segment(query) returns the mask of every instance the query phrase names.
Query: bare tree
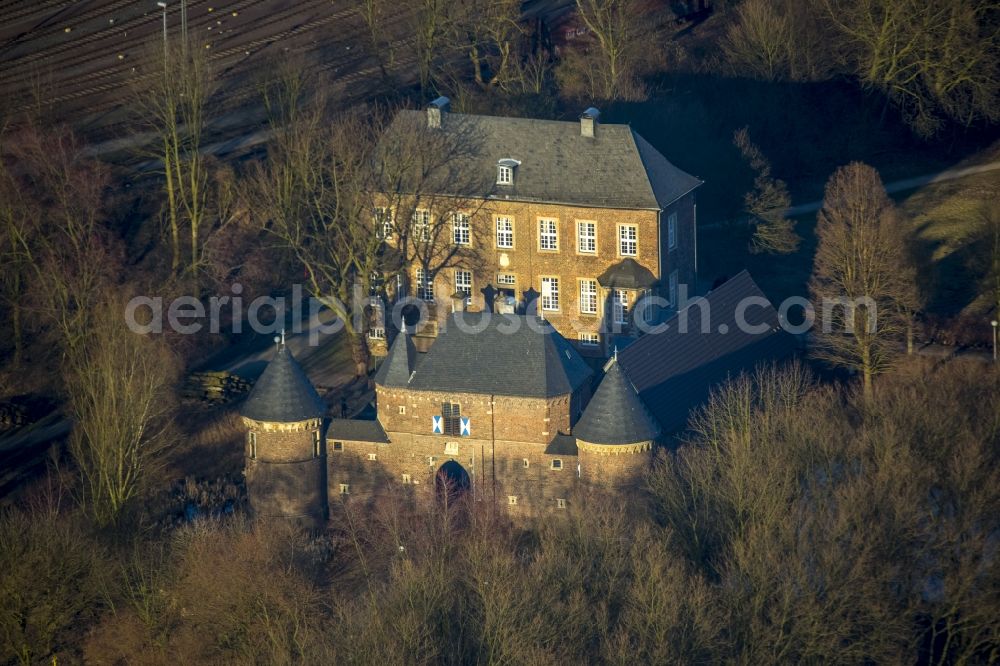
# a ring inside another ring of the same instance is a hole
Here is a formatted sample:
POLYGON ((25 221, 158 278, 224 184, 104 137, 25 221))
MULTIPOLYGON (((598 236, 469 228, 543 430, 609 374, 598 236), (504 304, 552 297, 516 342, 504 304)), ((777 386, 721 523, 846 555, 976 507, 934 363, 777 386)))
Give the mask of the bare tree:
POLYGON ((969 125, 980 119, 992 121, 1000 117, 1000 52, 996 47, 1000 30, 997 23, 998 7, 993 3, 970 0, 950 0, 928 3, 921 0, 823 0, 828 19, 836 26, 855 74, 863 85, 880 90, 899 106, 905 117, 919 134, 929 136, 938 130, 945 117, 969 125))
POLYGON ((817 225, 818 246, 809 287, 819 312, 820 329, 816 336, 815 355, 832 363, 862 373, 864 393, 871 396, 873 377, 887 370, 897 355, 900 336, 906 329, 917 299, 914 271, 907 256, 905 236, 899 214, 887 194, 877 171, 868 165, 856 162, 836 170, 828 182, 817 225))
POLYGON ((203 152, 209 100, 216 84, 204 49, 178 41, 167 44, 161 57, 151 53, 149 60, 159 67, 152 75, 139 78, 134 86, 132 105, 140 127, 150 129, 156 136, 155 144, 147 154, 162 167, 165 201, 164 213, 169 231, 171 251, 171 268, 176 276, 186 271, 194 277, 201 263, 202 236, 212 223, 209 167, 203 152))
POLYGON ((734 133, 733 143, 740 151, 744 159, 755 173, 754 188, 744 195, 745 209, 755 223, 755 231, 752 242, 753 251, 788 254, 796 251, 801 240, 794 230, 794 222, 786 217, 791 201, 785 181, 771 177, 771 165, 757 145, 751 141, 748 128, 744 127, 734 133))
POLYGON ((97 308, 94 325, 89 331, 86 341, 68 358, 67 387, 70 398, 70 408, 75 420, 69 446, 81 473, 84 504, 99 525, 114 524, 128 503, 140 492, 144 478, 169 443, 168 431, 177 363, 161 338, 142 336, 129 330, 122 319, 125 301, 116 299, 97 308))
POLYGON ((35 255, 39 220, 26 200, 22 184, 11 170, 12 157, 7 150, 7 133, 0 129, 0 262, 5 268, 0 274, 0 298, 10 315, 11 335, 14 346, 13 362, 16 369, 20 364, 24 346, 25 314, 25 302, 35 270, 35 255))

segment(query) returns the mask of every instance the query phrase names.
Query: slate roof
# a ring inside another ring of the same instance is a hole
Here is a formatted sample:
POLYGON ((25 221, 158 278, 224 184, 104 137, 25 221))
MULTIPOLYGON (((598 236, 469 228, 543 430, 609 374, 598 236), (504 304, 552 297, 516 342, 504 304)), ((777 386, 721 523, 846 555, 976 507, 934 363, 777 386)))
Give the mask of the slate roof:
POLYGON ((632 258, 627 258, 607 268, 597 279, 600 285, 605 288, 647 289, 653 286, 657 281, 653 273, 632 258))
POLYGON ((618 360, 641 397, 665 432, 676 432, 684 427, 691 409, 703 403, 716 385, 764 361, 789 359, 795 351, 794 338, 780 328, 777 313, 747 272, 743 271, 708 294, 704 300, 709 310, 709 326, 703 331, 701 325, 701 299, 694 299, 686 308, 688 333, 679 331, 683 311, 666 322, 665 331, 646 334, 618 353, 618 360), (741 330, 736 321, 736 308, 742 302, 748 303, 743 316, 748 330, 741 330), (762 326, 763 332, 750 331, 762 326))
POLYGON ((382 443, 389 443, 389 439, 380 423, 376 420, 348 419, 330 419, 325 438, 332 440, 360 441, 382 443))
POLYGON ((592 370, 572 345, 547 322, 533 316, 507 314, 459 312, 450 317, 429 350, 419 362, 408 386, 416 390, 464 392, 480 394, 527 397, 551 397, 570 393, 592 377, 592 370))
POLYGON ((405 331, 401 331, 397 336, 392 345, 386 358, 379 367, 375 374, 373 379, 376 384, 393 387, 406 386, 416 363, 417 353, 411 338, 405 331))
POLYGON ((597 444, 627 444, 655 440, 661 433, 659 425, 649 412, 618 362, 613 357, 610 361, 604 377, 573 430, 576 440, 597 444))
POLYGON ((579 122, 443 113, 440 129, 427 129, 426 111, 405 110, 398 112, 387 134, 391 145, 392 137, 400 135, 408 138, 428 132, 441 132, 456 139, 450 144, 455 158, 436 188, 439 194, 467 196, 491 192, 494 198, 511 200, 615 208, 660 210, 701 185, 702 181, 675 166, 627 125, 599 123, 594 137, 582 137, 579 122), (502 158, 520 161, 515 170, 513 184, 508 186, 495 184, 497 165, 502 158))
POLYGON ((267 366, 259 378, 241 410, 242 416, 259 421, 288 423, 323 417, 328 409, 302 368, 286 346, 281 344, 274 358, 267 366))
POLYGON ((578 449, 575 437, 571 435, 557 434, 547 446, 544 453, 548 455, 559 455, 574 456, 578 455, 578 449))

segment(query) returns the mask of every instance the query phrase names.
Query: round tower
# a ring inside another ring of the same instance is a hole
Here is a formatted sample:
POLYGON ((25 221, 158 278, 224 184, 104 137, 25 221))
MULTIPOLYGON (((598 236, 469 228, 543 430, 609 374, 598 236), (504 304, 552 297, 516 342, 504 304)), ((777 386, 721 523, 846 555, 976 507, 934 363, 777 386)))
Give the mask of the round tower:
POLYGON ((296 518, 317 526, 328 517, 325 444, 323 434, 326 407, 300 365, 285 345, 283 337, 278 340, 277 352, 256 383, 241 411, 242 419, 248 431, 245 446, 245 473, 249 499, 253 512, 260 517, 296 518))
POLYGON ((609 361, 604 377, 573 430, 577 442, 581 479, 588 484, 622 489, 635 485, 651 463, 653 444, 662 432, 656 420, 648 411, 615 357, 609 361))

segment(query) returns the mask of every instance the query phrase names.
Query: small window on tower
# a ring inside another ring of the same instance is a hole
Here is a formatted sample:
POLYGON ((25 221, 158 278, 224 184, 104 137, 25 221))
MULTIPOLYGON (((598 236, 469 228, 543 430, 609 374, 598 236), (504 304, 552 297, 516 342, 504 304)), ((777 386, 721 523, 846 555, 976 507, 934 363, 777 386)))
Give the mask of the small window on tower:
POLYGON ((248 436, 249 440, 249 454, 251 459, 256 459, 257 455, 257 438, 256 433, 250 432, 248 436))
POLYGON ((518 496, 508 496, 508 501, 509 505, 517 505, 518 500, 518 496))
POLYGON ((412 483, 412 479, 410 474, 402 474, 402 483, 405 484, 410 484, 412 483))
POLYGON ((551 462, 551 469, 556 470, 561 470, 563 467, 563 463, 561 459, 553 459, 551 462))
POLYGON ((343 442, 339 441, 335 441, 334 443, 333 441, 333 451, 338 452, 339 452, 343 451, 344 447, 343 442))
POLYGON ((349 494, 349 484, 347 484, 341 483, 343 484, 339 484, 340 493, 341 495, 345 495, 349 494))
POLYGON ((523 468, 527 469, 530 465, 530 463, 529 459, 525 458, 524 460, 523 458, 523 468))
POLYGON ((321 437, 319 431, 315 431, 312 438, 313 440, 313 453, 314 457, 320 457, 321 453, 321 437))
POLYGON ((399 408, 399 412, 397 412, 401 415, 405 415, 406 413, 406 406, 404 405, 400 405, 399 408))
POLYGON ((557 508, 560 509, 565 509, 566 507, 566 499, 562 498, 557 498, 559 499, 556 499, 557 508))
POLYGON ((376 461, 377 459, 377 454, 375 453, 368 453, 367 457, 369 461, 376 461))

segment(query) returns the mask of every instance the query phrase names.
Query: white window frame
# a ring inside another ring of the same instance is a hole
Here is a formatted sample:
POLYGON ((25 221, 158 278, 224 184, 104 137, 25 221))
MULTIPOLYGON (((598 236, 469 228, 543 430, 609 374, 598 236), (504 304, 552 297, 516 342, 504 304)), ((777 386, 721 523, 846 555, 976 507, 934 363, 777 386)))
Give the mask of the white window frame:
POLYGON ((373 212, 373 222, 375 226, 376 237, 383 240, 390 240, 392 237, 393 227, 392 210, 390 207, 376 206, 373 212))
POLYGON ((368 336, 370 339, 379 340, 384 340, 386 336, 385 328, 380 326, 374 326, 369 329, 368 336))
POLYGON ((614 289, 612 292, 612 314, 614 323, 619 324, 627 324, 629 311, 629 291, 622 289, 614 289))
POLYGON ((473 289, 473 278, 471 270, 461 269, 455 269, 454 278, 456 292, 460 292, 466 294, 465 301, 466 305, 471 305, 473 289))
POLYGON ((458 245, 467 246, 471 245, 471 221, 470 217, 467 213, 457 212, 453 214, 453 238, 454 244, 458 245))
POLYGON ((667 223, 668 231, 668 249, 674 249, 677 245, 677 213, 675 212, 669 214, 667 223))
POLYGON ((344 443, 341 441, 334 441, 332 450, 335 452, 343 452, 344 448, 344 443))
POLYGON ((313 449, 313 454, 314 458, 320 457, 321 453, 321 441, 322 443, 320 432, 317 430, 312 433, 313 449))
POLYGON ((377 453, 368 453, 367 456, 367 460, 370 461, 377 461, 377 453))
POLYGON ((530 460, 526 458, 525 457, 522 461, 523 467, 524 469, 528 469, 530 466, 530 460))
POLYGON ((508 495, 508 505, 513 506, 518 504, 518 496, 514 495, 510 495, 509 497, 508 495))
POLYGON ((564 498, 557 498, 556 501, 556 508, 559 509, 566 509, 566 499, 564 498))
POLYGON ((498 273, 497 275, 496 282, 498 286, 507 287, 516 287, 517 282, 515 274, 511 273, 498 273))
POLYGON ((547 252, 557 252, 559 248, 558 239, 558 220, 551 218, 539 218, 539 250, 547 252))
POLYGON ((619 246, 619 255, 625 257, 634 257, 638 255, 638 247, 637 238, 638 234, 637 225, 631 224, 621 224, 618 226, 619 246))
POLYGON ((430 242, 432 218, 430 211, 426 209, 414 209, 412 216, 412 223, 414 239, 420 242, 430 242))
POLYGON ((257 434, 254 432, 250 432, 248 435, 250 459, 257 459, 257 434))
POLYGON ((600 343, 600 338, 599 334, 590 332, 583 332, 578 334, 578 340, 582 346, 592 346, 597 347, 600 343))
POLYGON ((500 249, 513 249, 515 240, 514 235, 514 219, 509 216, 497 216, 495 220, 496 238, 496 246, 500 249))
POLYGON ((497 184, 502 185, 510 185, 513 181, 513 166, 502 164, 497 166, 497 184))
POLYGON ((554 276, 540 277, 541 310, 545 311, 554 312, 558 312, 560 309, 559 296, 559 278, 554 276))
POLYGON ((582 254, 597 254, 597 245, 596 222, 592 221, 577 221, 577 251, 582 254))
POLYGON ((415 275, 417 291, 417 297, 426 302, 434 302, 434 289, 433 278, 428 278, 427 271, 421 266, 417 266, 415 275))
POLYGON ((596 315, 598 312, 598 304, 599 302, 597 280, 584 278, 579 280, 579 309, 581 314, 588 315, 596 315))
POLYGON ((404 405, 399 405, 398 412, 401 416, 406 414, 406 406, 404 405))
POLYGON ((342 483, 339 486, 340 494, 342 495, 346 495, 350 494, 350 484, 342 483))
POLYGON ((563 469, 563 461, 560 459, 553 459, 550 464, 550 469, 559 471, 563 469))
POLYGON ((412 482, 412 478, 410 474, 402 474, 401 476, 403 485, 404 484, 411 484, 412 482))

